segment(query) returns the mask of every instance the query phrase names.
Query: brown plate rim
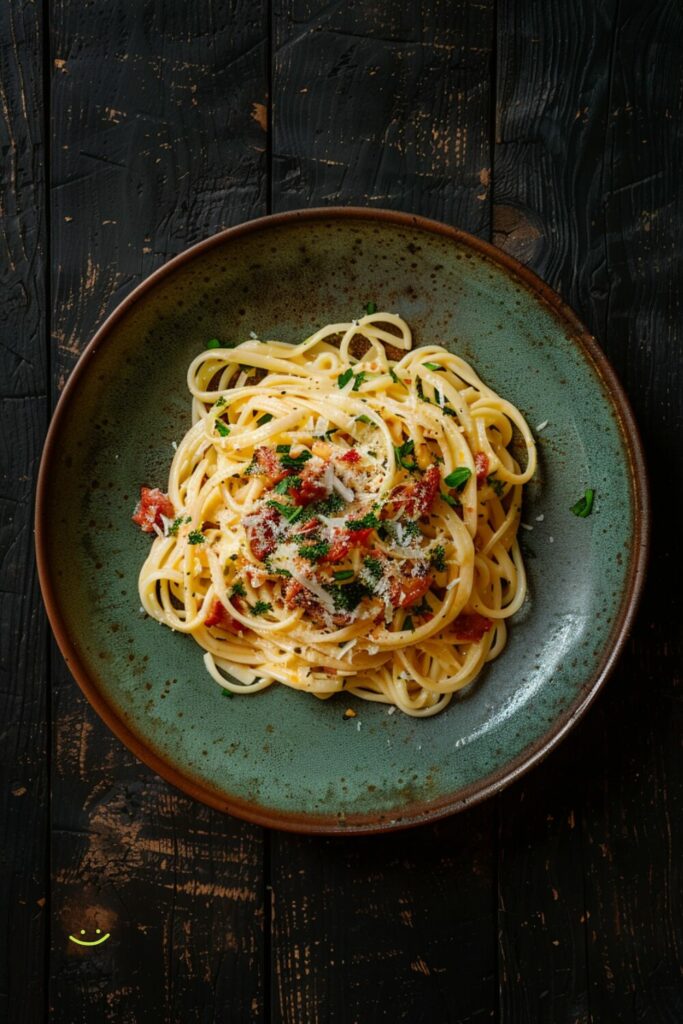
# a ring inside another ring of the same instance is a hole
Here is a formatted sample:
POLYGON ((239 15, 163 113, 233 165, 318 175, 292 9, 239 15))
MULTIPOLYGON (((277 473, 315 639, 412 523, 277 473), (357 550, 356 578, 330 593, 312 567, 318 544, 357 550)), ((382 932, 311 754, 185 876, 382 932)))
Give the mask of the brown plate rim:
POLYGON ((391 831, 434 821, 469 807, 502 790, 544 759, 588 710, 616 663, 630 631, 643 588, 649 547, 650 503, 642 441, 628 398, 606 356, 570 307, 546 283, 512 256, 464 231, 431 219, 397 211, 360 207, 322 207, 267 215, 227 228, 190 247, 157 269, 134 289, 104 321, 82 353, 63 390, 48 429, 38 474, 35 515, 35 536, 38 576, 49 620, 63 658, 85 696, 112 732, 145 764, 188 795, 208 805, 259 825, 298 833, 358 835, 391 831), (444 236, 485 256, 527 286, 563 322, 600 379, 612 403, 631 464, 631 492, 634 529, 628 571, 621 604, 599 665, 582 687, 572 704, 559 715, 544 735, 521 752, 515 759, 482 779, 436 801, 416 802, 404 808, 398 818, 377 814, 354 815, 341 819, 334 815, 313 815, 281 812, 222 793, 180 772, 146 744, 111 706, 88 673, 72 643, 60 609, 50 572, 45 525, 48 509, 49 470, 64 416, 95 353, 131 306, 162 279, 201 253, 230 239, 284 224, 337 220, 373 220, 421 230, 444 236))

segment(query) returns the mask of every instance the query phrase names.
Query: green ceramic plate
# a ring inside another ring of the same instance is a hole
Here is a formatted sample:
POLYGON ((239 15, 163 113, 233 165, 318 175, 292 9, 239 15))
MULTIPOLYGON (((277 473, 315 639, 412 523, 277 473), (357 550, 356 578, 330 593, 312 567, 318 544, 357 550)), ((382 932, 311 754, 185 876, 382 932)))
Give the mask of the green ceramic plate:
POLYGON ((227 230, 172 260, 131 294, 97 333, 70 378, 53 421, 42 462, 37 505, 37 546, 43 591, 53 629, 70 669, 94 707, 123 742, 160 774, 200 800, 262 824, 309 832, 368 832, 419 823, 453 812, 499 789, 542 758, 584 712, 614 663, 632 619, 644 572, 648 515, 644 466, 637 432, 624 395, 598 347, 553 292, 511 258, 463 233, 416 217, 370 210, 330 209, 275 216, 227 230), (190 425, 186 367, 210 337, 243 340, 252 332, 295 342, 325 323, 359 316, 369 299, 407 318, 418 344, 440 342, 466 357, 490 385, 522 409, 532 426, 548 421, 539 438, 540 470, 529 488, 523 519, 534 527, 521 536, 530 580, 530 599, 511 625, 509 645, 478 681, 437 717, 419 721, 346 696, 323 702, 281 686, 250 697, 228 699, 203 669, 200 648, 189 638, 140 615, 136 578, 150 541, 129 522, 141 483, 165 486, 173 447, 190 425), (570 508, 589 485, 597 490, 594 514, 586 520, 571 515, 570 508), (342 718, 354 702, 357 719, 342 718))

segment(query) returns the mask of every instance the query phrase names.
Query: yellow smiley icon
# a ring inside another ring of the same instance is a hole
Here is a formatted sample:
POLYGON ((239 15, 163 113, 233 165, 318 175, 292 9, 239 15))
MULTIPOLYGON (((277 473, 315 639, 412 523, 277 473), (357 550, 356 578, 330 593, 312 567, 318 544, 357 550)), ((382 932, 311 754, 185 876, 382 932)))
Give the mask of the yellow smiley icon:
MULTIPOLYGON (((87 941, 70 934, 69 939, 73 942, 81 946, 85 946, 90 947, 99 945, 103 943, 110 937, 110 933, 101 934, 101 929, 97 927, 96 934, 101 937, 94 940, 87 941)), ((80 935, 84 936, 86 933, 85 929, 80 929, 80 935)))

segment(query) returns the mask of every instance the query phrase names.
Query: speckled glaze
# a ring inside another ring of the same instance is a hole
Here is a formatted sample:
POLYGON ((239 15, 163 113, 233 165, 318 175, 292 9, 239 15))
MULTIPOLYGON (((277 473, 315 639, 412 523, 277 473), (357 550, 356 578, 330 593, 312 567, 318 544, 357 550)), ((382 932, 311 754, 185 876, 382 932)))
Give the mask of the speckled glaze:
POLYGON ((133 292, 102 327, 84 354, 61 399, 43 455, 37 501, 37 547, 42 588, 53 628, 72 672, 93 705, 117 735, 160 774, 200 800, 262 824, 306 832, 369 832, 415 824, 453 812, 497 790, 543 757, 582 714, 606 676, 623 642, 639 596, 646 555, 648 508, 641 445, 626 401, 601 352, 553 292, 514 261, 470 236, 419 218, 379 211, 345 209, 300 212, 262 219, 222 233, 175 259, 133 292), (358 316, 369 299, 407 318, 418 344, 439 342, 464 356, 493 387, 523 410, 531 426, 549 421, 539 440, 540 468, 528 491, 523 518, 534 530, 521 533, 531 595, 511 626, 508 647, 442 715, 421 721, 345 696, 323 702, 281 686, 244 698, 227 698, 204 670, 198 645, 140 615, 136 579, 150 541, 129 522, 141 483, 165 487, 173 448, 190 424, 186 368, 210 337, 244 341, 250 333, 296 342, 326 322, 358 316), (596 488, 595 514, 584 521, 568 511, 587 486, 596 488), (343 719, 352 704, 358 717, 343 719))

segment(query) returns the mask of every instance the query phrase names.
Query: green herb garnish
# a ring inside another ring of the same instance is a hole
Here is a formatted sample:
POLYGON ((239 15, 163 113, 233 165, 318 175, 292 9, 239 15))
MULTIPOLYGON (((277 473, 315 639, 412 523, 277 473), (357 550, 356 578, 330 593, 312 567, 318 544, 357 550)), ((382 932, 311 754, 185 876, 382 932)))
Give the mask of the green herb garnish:
POLYGON ((300 546, 298 552, 300 556, 310 561, 318 561, 326 555, 330 549, 330 544, 326 541, 321 541, 316 543, 300 546))
POLYGON ((461 503, 458 499, 445 492, 441 492, 440 496, 449 506, 454 507, 460 507, 461 503))
POLYGON ((356 422, 361 422, 367 425, 374 425, 372 421, 367 415, 363 414, 356 417, 356 422))
POLYGON ((220 409, 221 408, 226 405, 226 399, 222 396, 220 396, 216 401, 214 404, 214 408, 220 409))
POLYGON ((294 457, 288 454, 283 454, 280 459, 280 463, 283 468, 297 470, 302 468, 304 464, 312 458, 312 453, 304 449, 298 456, 294 457))
POLYGON ((246 591, 244 585, 242 581, 237 581, 232 585, 231 590, 231 595, 234 595, 242 597, 246 597, 246 591))
POLYGON ((199 530, 195 530, 190 532, 187 539, 190 544, 193 545, 204 543, 206 539, 202 532, 199 530))
POLYGON ((372 315, 376 313, 377 309, 376 305, 373 301, 369 301, 365 306, 365 310, 367 315, 372 315))
POLYGON ((275 509, 278 512, 291 523, 296 522, 303 514, 304 510, 303 506, 286 505, 274 500, 269 500, 267 503, 268 507, 275 509))
POLYGON ((339 388, 341 389, 345 387, 353 377, 353 370, 349 368, 337 377, 337 383, 339 388))
POLYGON ((276 452, 279 454, 288 454, 292 446, 288 444, 278 444, 276 447, 276 452))
POLYGON ((595 493, 593 489, 587 489, 584 495, 575 505, 571 507, 571 512, 578 517, 585 518, 591 514, 593 506, 595 493))
POLYGON ((168 535, 173 536, 177 535, 178 530, 180 526, 191 522, 191 516, 181 516, 176 518, 173 522, 168 528, 168 535))
POLYGON ((209 340, 206 344, 206 349, 217 349, 222 347, 221 342, 216 338, 214 338, 209 340))
POLYGON ((489 475, 487 478, 487 483, 494 491, 498 498, 502 498, 504 490, 504 482, 493 475, 489 475))
POLYGON ((313 516, 317 515, 332 516, 343 508, 346 504, 343 497, 333 492, 330 496, 314 503, 308 507, 309 511, 313 516))
POLYGON ((430 562, 437 572, 442 572, 446 570, 445 555, 445 548, 441 545, 437 545, 430 553, 430 562))
POLYGON ((275 493, 286 495, 290 489, 297 489, 301 483, 301 478, 297 476, 287 476, 277 483, 273 489, 275 493))
POLYGON ((424 394, 422 382, 421 378, 418 377, 416 381, 416 392, 419 399, 424 402, 428 404, 434 404, 431 399, 427 398, 424 394))
POLYGON ((352 579, 354 576, 354 570, 338 570, 333 572, 334 581, 346 581, 352 579))
POLYGON ((369 512, 360 519, 347 520, 346 527, 353 532, 364 529, 370 528, 377 529, 380 523, 378 518, 374 512, 369 512))
POLYGON ((215 419, 215 426, 217 431, 220 436, 225 437, 229 436, 230 432, 230 428, 220 419, 215 419))
POLYGON ((291 572, 286 569, 273 566, 269 555, 264 561, 264 566, 267 572, 271 575, 278 575, 287 578, 291 578, 291 572))
POLYGON ((394 446, 397 465, 410 471, 414 470, 416 466, 414 459, 411 461, 406 461, 406 456, 412 455, 414 452, 414 441, 410 439, 398 447, 394 446))
POLYGON ((364 567, 369 573, 373 577, 378 581, 383 575, 383 567, 381 561, 377 558, 369 556, 364 559, 364 567))
POLYGON ((445 367, 435 363, 427 361, 422 364, 424 366, 433 371, 437 372, 441 371, 445 371, 445 367))
POLYGON ((273 419, 273 414, 267 413, 258 418, 256 422, 258 427, 265 425, 273 419))
POLYGON ((360 371, 355 377, 354 383, 352 389, 353 392, 357 392, 362 384, 365 380, 368 374, 364 371, 360 371))
POLYGON ((257 616, 261 616, 273 610, 271 603, 260 600, 250 607, 251 614, 257 616))
POLYGON ((446 476, 444 481, 446 485, 455 489, 461 490, 470 478, 472 474, 471 470, 466 467, 459 467, 446 476))
POLYGON ((414 626, 412 617, 413 616, 409 615, 405 618, 402 629, 407 630, 414 631, 414 626))
POLYGON ((337 584, 329 585, 325 588, 332 597, 337 610, 347 612, 352 612, 365 597, 371 596, 370 590, 362 584, 357 582, 353 582, 342 586, 337 584))

